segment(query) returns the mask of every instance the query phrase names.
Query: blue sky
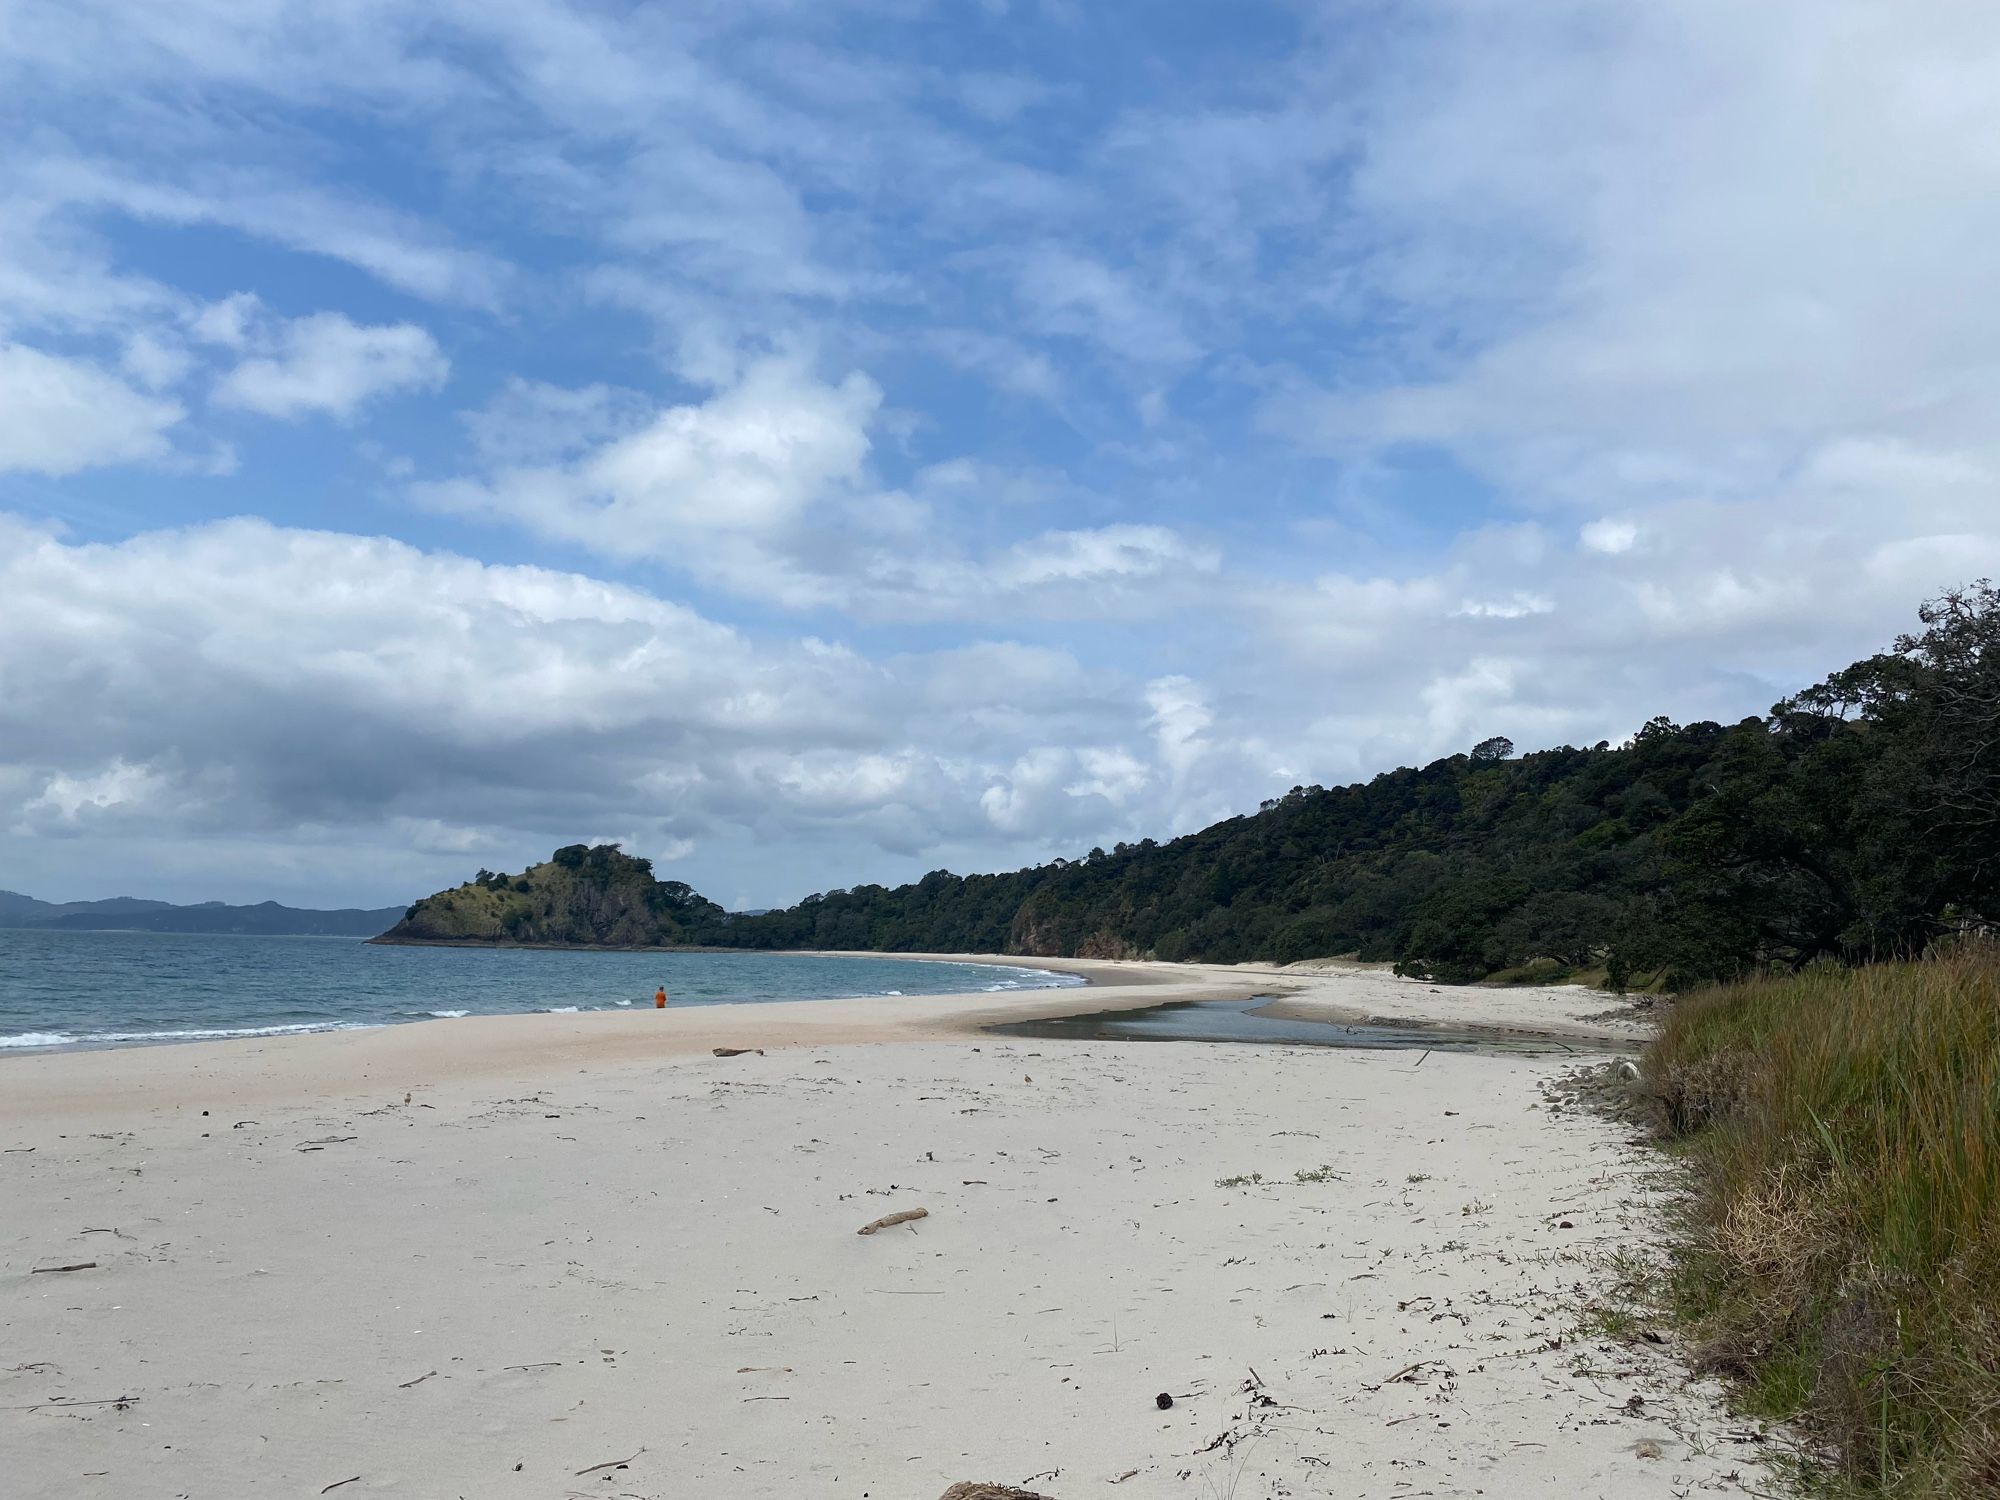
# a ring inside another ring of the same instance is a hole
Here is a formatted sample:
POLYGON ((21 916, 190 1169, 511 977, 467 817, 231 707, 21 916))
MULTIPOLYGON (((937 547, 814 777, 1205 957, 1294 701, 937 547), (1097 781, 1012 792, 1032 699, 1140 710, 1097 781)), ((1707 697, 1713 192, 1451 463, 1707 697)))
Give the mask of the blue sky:
POLYGON ((1652 713, 1730 719, 1887 641, 1922 597, 2000 565, 2000 266, 2000 19, 1980 4, 1480 2, 1075 5, 1066 3, 407 4, 197 0, 161 7, 26 1, 0 20, 0 884, 45 894, 388 903, 579 838, 618 838, 724 902, 763 906, 835 885, 1020 863, 1199 826, 1299 782, 1339 783, 1505 733, 1525 747, 1623 737, 1652 713))

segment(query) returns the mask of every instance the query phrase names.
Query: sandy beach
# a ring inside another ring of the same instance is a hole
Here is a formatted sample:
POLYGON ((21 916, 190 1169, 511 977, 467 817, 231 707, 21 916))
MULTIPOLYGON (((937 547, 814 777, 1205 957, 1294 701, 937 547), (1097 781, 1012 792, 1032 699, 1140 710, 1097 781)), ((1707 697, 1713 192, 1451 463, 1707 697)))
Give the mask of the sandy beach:
POLYGON ((957 1479, 1019 1483, 1054 1496, 1676 1495, 1760 1485, 1756 1448, 1663 1349, 1580 1334, 1577 1310, 1616 1257, 1657 1239, 1657 1167, 1613 1121, 1555 1106, 1547 1088, 1573 1064, 1557 1056, 1017 1039, 981 1031, 994 1021, 1271 994, 1291 1013, 1637 1040, 1640 1022, 1601 1019, 1610 998, 1577 990, 1439 990, 1354 967, 1228 968, 1050 961, 1093 980, 1090 989, 442 1021, 368 1031, 7 1059, 0 1074, 0 1435, 11 1496, 848 1496, 930 1500, 957 1479), (861 1237, 870 1220, 919 1207, 928 1217, 861 1237))

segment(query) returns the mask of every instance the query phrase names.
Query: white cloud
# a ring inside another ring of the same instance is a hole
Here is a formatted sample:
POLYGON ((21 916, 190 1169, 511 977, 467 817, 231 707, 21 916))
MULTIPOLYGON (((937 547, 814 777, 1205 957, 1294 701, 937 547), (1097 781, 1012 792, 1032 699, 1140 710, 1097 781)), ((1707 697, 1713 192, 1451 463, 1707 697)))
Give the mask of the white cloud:
POLYGON ((513 863, 597 830, 628 830, 645 849, 699 844, 709 880, 750 883, 761 902, 800 895, 801 865, 890 875, 916 861, 1004 864, 1158 830, 1167 787, 1142 686, 1117 673, 1087 673, 1065 653, 1004 642, 874 663, 838 642, 755 638, 640 590, 543 568, 493 566, 375 538, 291 530, 247 520, 84 545, 0 516, 0 675, 9 685, 0 725, 0 862, 14 870, 87 870, 113 836, 127 877, 244 859, 286 881, 342 879, 386 900, 463 876, 466 862, 513 863), (59 849, 22 831, 68 834, 59 849))
MULTIPOLYGON (((878 385, 857 371, 831 383, 790 357, 759 361, 705 401, 668 407, 643 419, 607 394, 523 388, 504 397, 500 412, 536 408, 525 424, 535 450, 549 454, 546 413, 567 411, 618 434, 593 445, 566 444, 553 463, 496 465, 486 476, 416 484, 411 493, 432 509, 494 517, 613 558, 658 560, 730 592, 791 610, 833 609, 886 618, 980 617, 1009 606, 1060 616, 1162 611, 1219 569, 1219 554, 1163 526, 1125 524, 1045 531, 971 556, 939 513, 1075 495, 1060 476, 1016 473, 963 459, 930 465, 915 475, 912 491, 883 488, 870 468, 882 398, 878 385)), ((489 409, 468 419, 482 435, 497 426, 489 409)))
POLYGON ((1195 358, 1199 348, 1184 330, 1174 301, 1149 295, 1131 276, 1089 255, 1053 242, 1035 246, 1020 258, 1015 273, 1017 294, 1044 333, 1091 339, 1122 358, 1143 366, 1181 365, 1195 358))
POLYGON ((1156 679, 1147 686, 1146 696, 1162 761, 1177 780, 1184 780, 1207 749, 1204 737, 1214 723, 1214 717, 1195 683, 1187 677, 1176 675, 1156 679))
POLYGON ((699 557, 710 539, 778 531, 796 522, 816 503, 858 486, 870 444, 867 427, 882 398, 873 382, 856 373, 831 386, 814 378, 795 360, 770 360, 751 367, 739 384, 704 403, 668 407, 640 428, 597 447, 572 465, 505 468, 486 481, 422 486, 420 496, 440 507, 501 516, 538 532, 616 556, 699 557))
POLYGON ((0 343, 0 472, 11 470, 61 476, 94 466, 161 459, 170 453, 169 433, 185 415, 178 403, 143 394, 89 361, 56 356, 19 344, 0 343))
POLYGON ((1588 550, 1609 555, 1616 555, 1630 552, 1638 543, 1639 531, 1635 523, 1624 519, 1604 518, 1584 524, 1579 530, 1579 541, 1588 550))
POLYGON ((189 319, 188 328, 191 335, 198 340, 232 350, 244 348, 259 327, 268 323, 269 316, 260 298, 250 292, 236 292, 202 307, 189 319))
POLYGON ((1552 613, 1556 607, 1553 601, 1544 595, 1524 592, 1517 592, 1504 598, 1468 599, 1461 604, 1454 613, 1460 617, 1511 620, 1552 613))
POLYGON ((512 274, 508 265, 489 254, 452 245, 424 222, 368 200, 252 171, 193 175, 180 184, 159 176, 145 180, 110 162, 67 157, 37 162, 30 178, 35 193, 71 209, 110 210, 136 219, 179 225, 218 225, 261 238, 295 251, 345 262, 396 288, 435 301, 497 308, 512 274))
POLYGON ((998 562, 994 572, 1002 584, 1024 586, 1063 584, 1080 586, 1108 582, 1144 580, 1178 572, 1215 573, 1220 563, 1214 550, 1195 546, 1170 529, 1158 526, 1116 525, 1088 530, 1047 532, 1015 546, 998 562))
POLYGON ((26 820, 32 824, 46 814, 63 823, 74 824, 85 815, 145 804, 164 786, 164 778, 150 768, 115 759, 104 769, 94 774, 73 775, 59 772, 49 777, 40 793, 25 803, 22 810, 26 820))
POLYGON ((651 415, 648 401, 637 391, 617 389, 601 383, 575 389, 511 376, 500 391, 482 408, 462 414, 463 421, 481 459, 496 468, 529 467, 565 462, 644 425, 651 415))
POLYGON ((121 352, 120 367, 129 376, 147 389, 156 391, 176 385, 184 379, 193 362, 187 351, 176 343, 155 334, 141 331, 128 337, 121 352))
POLYGON ((450 365, 427 330, 412 324, 360 326, 339 313, 320 313, 289 321, 274 337, 271 352, 244 359, 217 381, 213 398, 220 404, 283 419, 316 412, 350 420, 367 401, 398 391, 434 389, 444 384, 450 365))
POLYGON ((1407 34, 1368 88, 1352 205, 1366 253, 1349 279, 1393 311, 1405 358, 1379 383, 1344 380, 1338 393, 1275 400, 1273 418, 1288 431, 1340 451, 1402 441, 1446 445, 1520 505, 1623 506, 1775 496, 1809 456, 1849 442, 1901 444, 1920 453, 1995 447, 2000 395, 1990 353, 2000 341, 2000 265, 1971 249, 2000 236, 2000 92, 1986 85, 2000 68, 2000 12, 1970 2, 1884 9, 1861 0, 1786 0, 1747 11, 1690 0, 1604 13, 1584 0, 1534 7, 1452 7, 1407 34))

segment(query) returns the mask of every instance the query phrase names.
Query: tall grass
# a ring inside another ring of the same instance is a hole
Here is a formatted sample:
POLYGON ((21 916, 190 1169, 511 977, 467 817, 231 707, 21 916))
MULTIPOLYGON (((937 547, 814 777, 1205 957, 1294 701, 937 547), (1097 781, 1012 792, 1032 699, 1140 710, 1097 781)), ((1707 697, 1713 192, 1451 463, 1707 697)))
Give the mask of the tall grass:
POLYGON ((1645 1079, 1667 1132, 1698 1168, 1694 1218, 1675 1275, 1676 1299, 1708 1364, 1736 1380, 1742 1400, 1759 1414, 1798 1420, 1826 1446, 1819 1482, 1832 1493, 1897 1497, 2000 1496, 2000 951, 1987 944, 1924 960, 1852 970, 1828 968, 1732 985, 1691 996, 1674 1007, 1645 1060, 1645 1079))

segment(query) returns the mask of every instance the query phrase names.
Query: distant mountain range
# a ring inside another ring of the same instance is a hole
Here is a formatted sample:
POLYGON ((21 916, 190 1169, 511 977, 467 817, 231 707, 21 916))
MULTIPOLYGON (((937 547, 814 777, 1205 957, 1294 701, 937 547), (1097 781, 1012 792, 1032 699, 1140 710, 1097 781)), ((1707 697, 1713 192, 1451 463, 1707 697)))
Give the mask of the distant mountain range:
POLYGON ((315 910, 291 908, 270 900, 249 906, 213 902, 185 905, 127 897, 54 904, 15 892, 0 890, 0 928, 93 931, 134 931, 371 937, 388 930, 404 917, 405 908, 315 910))

